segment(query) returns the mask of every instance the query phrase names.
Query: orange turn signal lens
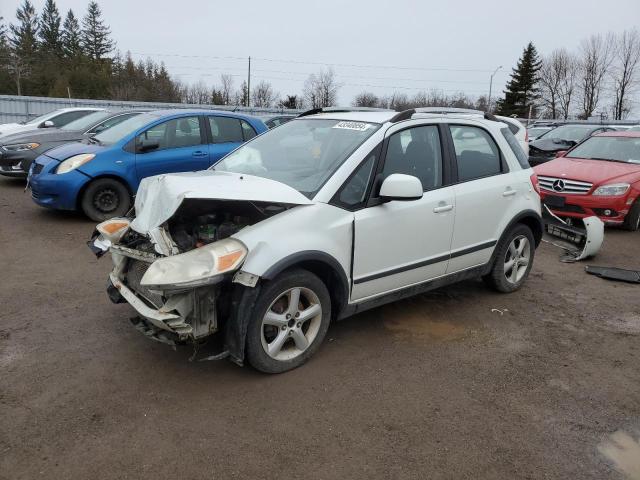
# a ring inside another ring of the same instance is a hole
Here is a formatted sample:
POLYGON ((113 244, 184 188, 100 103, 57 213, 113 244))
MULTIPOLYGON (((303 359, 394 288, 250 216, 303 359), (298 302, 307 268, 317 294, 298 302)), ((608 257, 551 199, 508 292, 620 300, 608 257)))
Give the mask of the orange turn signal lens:
POLYGON ((219 257, 218 260, 217 270, 220 272, 224 272, 230 269, 235 266, 236 262, 244 256, 244 251, 238 250, 224 255, 219 257))
POLYGON ((102 225, 102 229, 107 233, 109 234, 113 234, 129 226, 129 222, 112 222, 102 225))

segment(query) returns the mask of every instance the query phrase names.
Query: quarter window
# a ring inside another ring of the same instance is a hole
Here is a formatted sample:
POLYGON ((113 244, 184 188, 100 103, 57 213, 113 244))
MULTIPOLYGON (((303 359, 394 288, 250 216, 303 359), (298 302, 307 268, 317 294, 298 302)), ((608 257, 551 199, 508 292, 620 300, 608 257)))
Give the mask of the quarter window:
POLYGON ((395 173, 410 175, 417 177, 421 181, 424 191, 442 186, 442 159, 440 139, 437 125, 430 125, 411 128, 403 130, 392 135, 389 139, 384 167, 382 172, 383 178, 395 173))
POLYGON ((475 179, 499 174, 502 171, 501 164, 500 152, 497 145, 488 132, 481 128, 472 126, 449 126, 453 140, 457 161, 459 181, 467 181, 475 179))
POLYGON ((377 154, 380 149, 376 149, 376 151, 370 154, 357 168, 355 172, 342 187, 338 195, 338 204, 350 210, 354 210, 364 205, 365 198, 367 193, 367 189, 370 181, 377 154))
POLYGON ((137 140, 138 144, 147 141, 156 140, 160 146, 156 150, 172 148, 188 147, 202 144, 199 120, 197 116, 192 117, 183 117, 167 121, 154 126, 139 135, 137 140))
POLYGON ((505 128, 501 128, 501 132, 517 159, 522 168, 526 169, 530 168, 528 157, 525 153, 520 144, 514 135, 509 129, 505 128))
POLYGON ((242 131, 243 135, 244 141, 247 141, 257 135, 256 132, 251 125, 247 122, 243 120, 241 120, 242 131))
POLYGON ((239 119, 219 116, 209 116, 208 119, 212 137, 212 143, 239 143, 243 142, 243 129, 239 119))

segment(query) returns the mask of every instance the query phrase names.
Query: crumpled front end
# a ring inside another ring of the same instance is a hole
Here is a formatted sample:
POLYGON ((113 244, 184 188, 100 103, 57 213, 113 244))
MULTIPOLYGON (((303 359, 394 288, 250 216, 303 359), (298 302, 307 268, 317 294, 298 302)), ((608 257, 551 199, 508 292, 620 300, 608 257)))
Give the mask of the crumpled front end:
MULTIPOLYGON (((218 330, 216 300, 220 290, 214 286, 218 282, 209 282, 206 287, 198 287, 180 290, 181 289, 156 290, 144 284, 143 280, 152 264, 163 257, 155 251, 155 247, 151 241, 134 232, 128 232, 118 244, 108 246, 114 267, 109 276, 108 291, 109 297, 116 303, 128 302, 140 316, 134 320, 135 327, 150 338, 166 343, 173 344, 194 341, 210 336, 218 330)), ((105 244, 105 238, 98 236, 92 241, 105 244)))

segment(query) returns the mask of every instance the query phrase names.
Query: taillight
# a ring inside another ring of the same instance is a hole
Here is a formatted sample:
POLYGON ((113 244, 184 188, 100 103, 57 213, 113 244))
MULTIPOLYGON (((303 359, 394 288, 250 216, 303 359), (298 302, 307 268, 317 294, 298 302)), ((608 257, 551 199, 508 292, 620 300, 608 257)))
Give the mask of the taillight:
POLYGON ((530 180, 535 191, 540 195, 540 189, 538 181, 538 178, 536 173, 534 173, 530 176, 530 180))
POLYGON ((525 142, 528 142, 529 141, 529 137, 528 132, 525 128, 525 142))

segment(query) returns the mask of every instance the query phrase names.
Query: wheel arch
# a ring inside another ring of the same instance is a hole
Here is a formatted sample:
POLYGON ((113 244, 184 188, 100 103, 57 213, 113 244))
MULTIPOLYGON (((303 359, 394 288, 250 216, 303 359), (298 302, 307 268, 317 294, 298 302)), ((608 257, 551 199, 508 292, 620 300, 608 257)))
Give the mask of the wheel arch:
POLYGON ((133 201, 134 194, 131 187, 127 181, 123 177, 113 174, 102 174, 97 176, 89 178, 91 179, 84 183, 78 193, 76 199, 76 209, 79 210, 81 209, 81 204, 84 194, 89 186, 94 182, 101 179, 111 179, 119 182, 125 186, 128 191, 131 198, 133 201))
POLYGON ((325 252, 314 250, 308 250, 294 253, 278 261, 265 272, 261 277, 262 279, 271 280, 285 271, 294 268, 301 268, 307 270, 316 275, 325 283, 329 292, 332 304, 332 319, 336 319, 347 304, 349 297, 349 281, 343 268, 337 259, 325 252))

